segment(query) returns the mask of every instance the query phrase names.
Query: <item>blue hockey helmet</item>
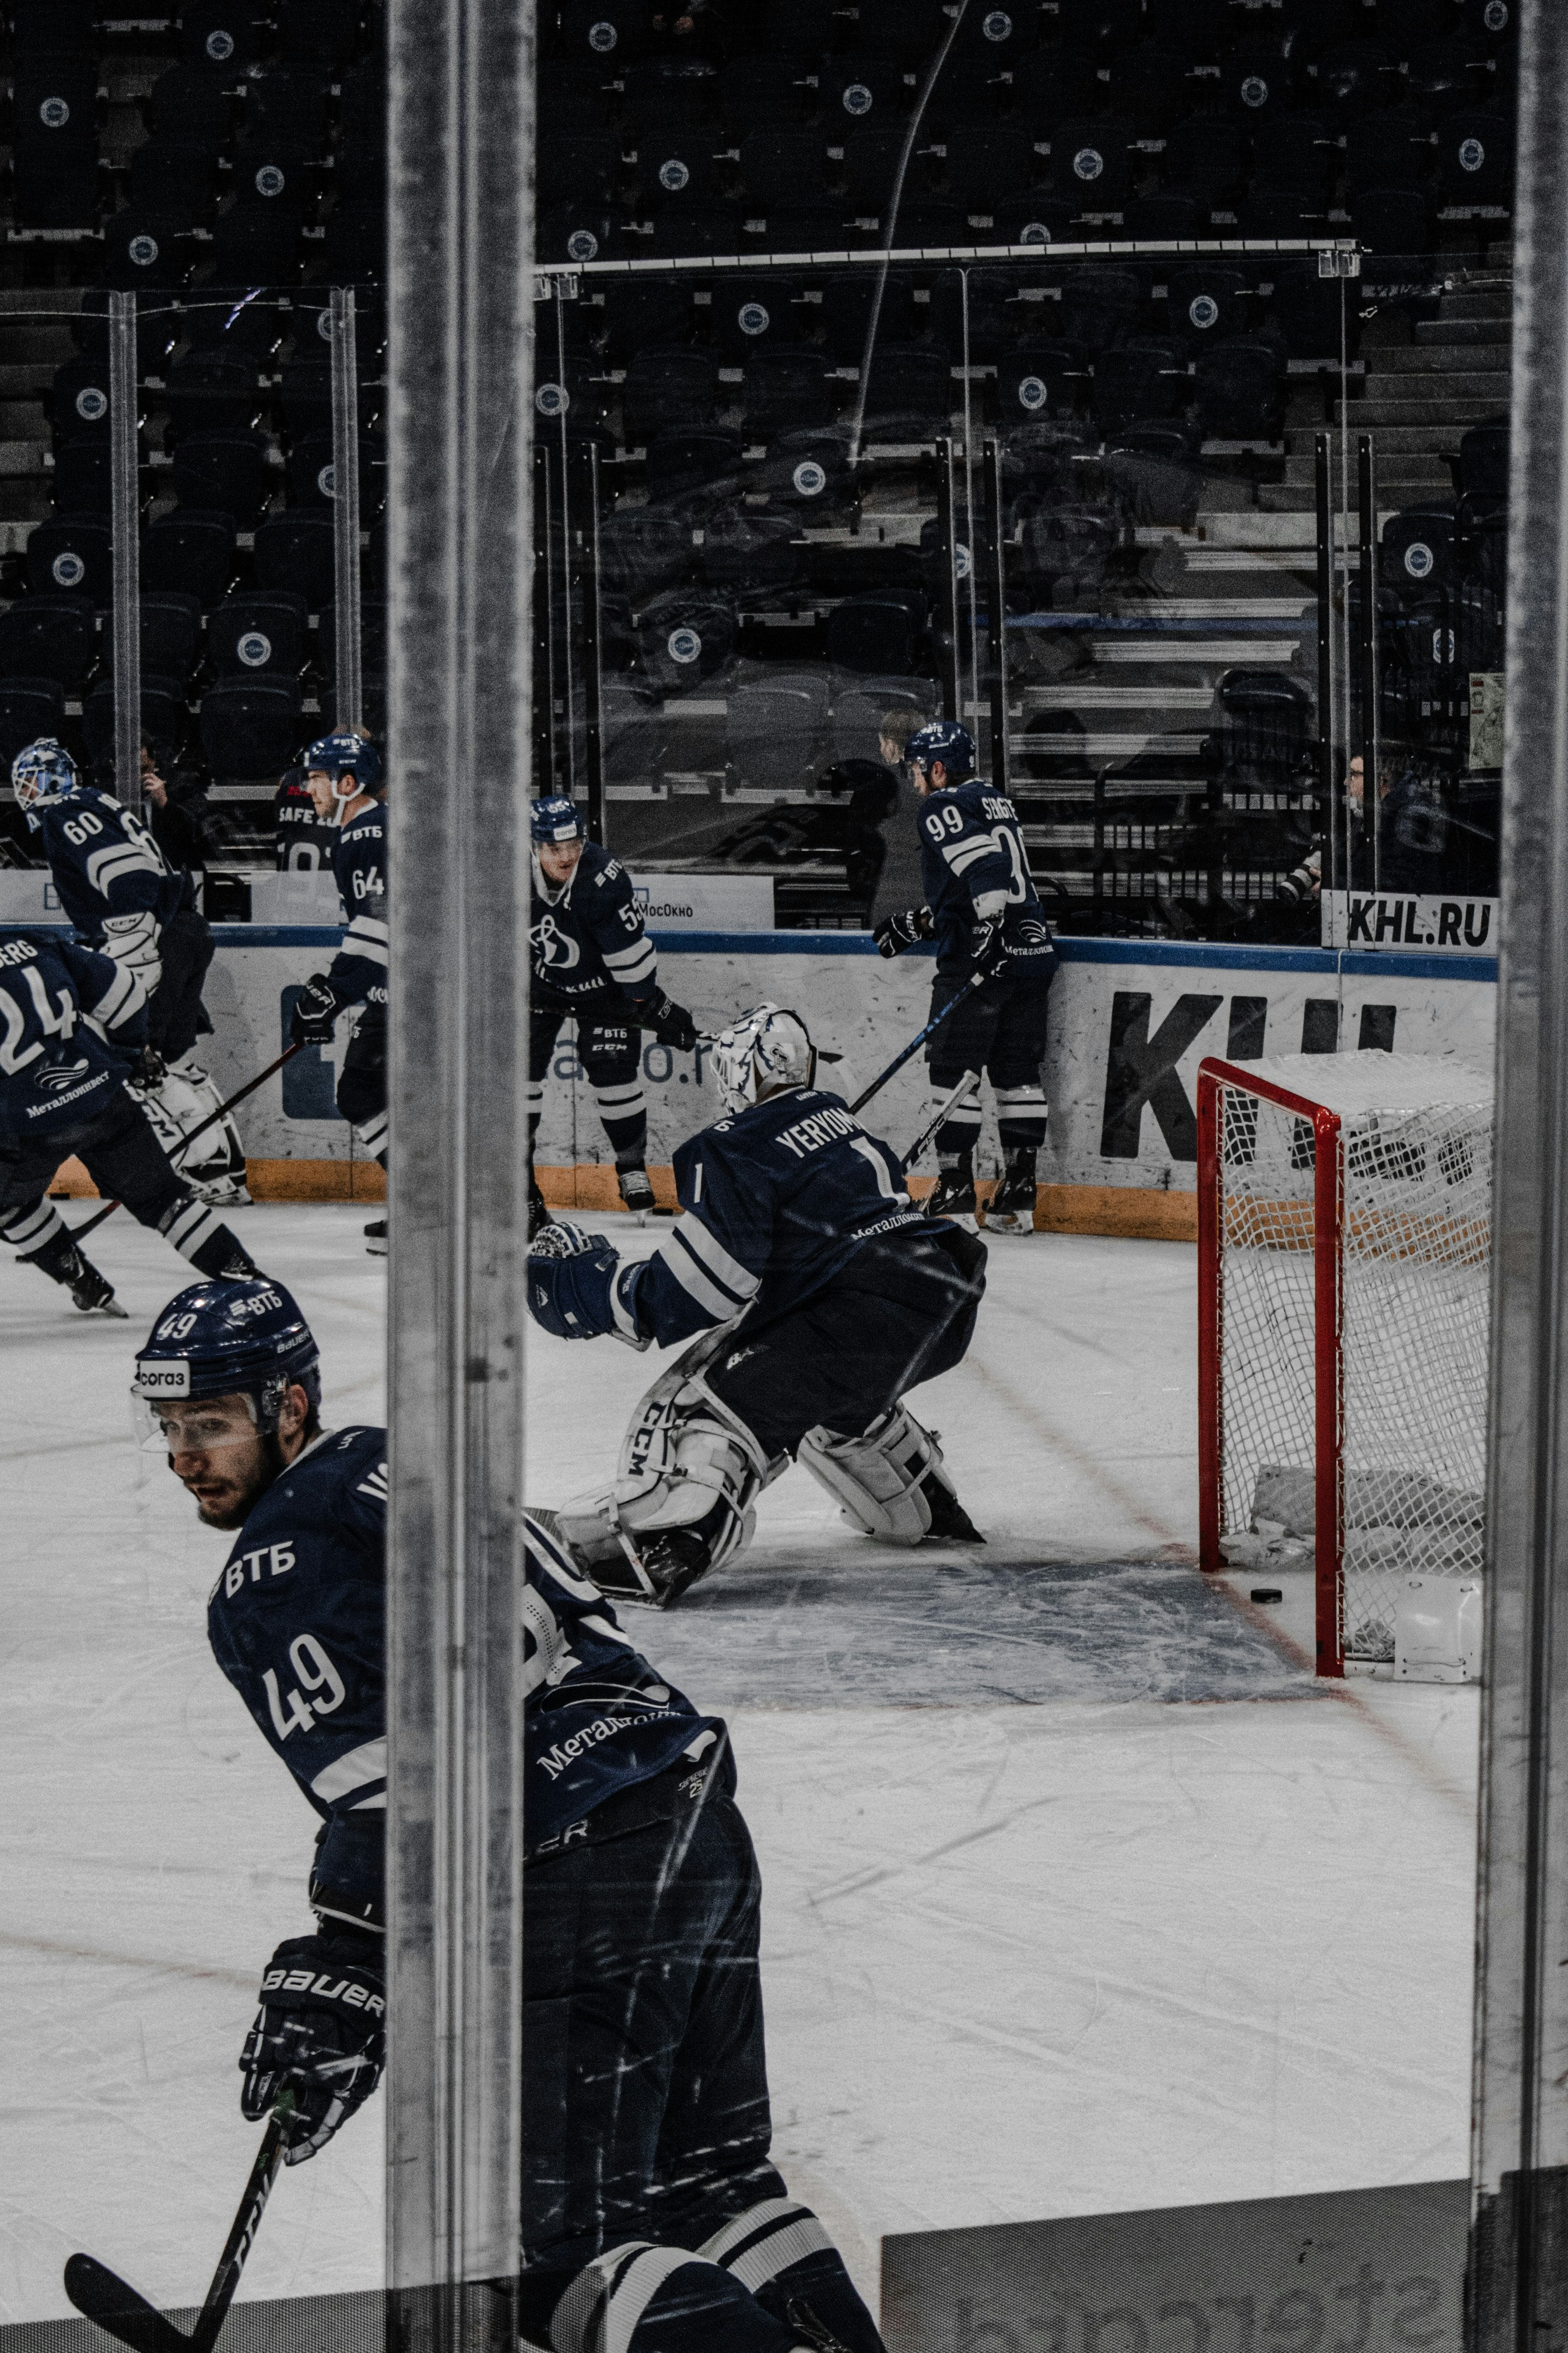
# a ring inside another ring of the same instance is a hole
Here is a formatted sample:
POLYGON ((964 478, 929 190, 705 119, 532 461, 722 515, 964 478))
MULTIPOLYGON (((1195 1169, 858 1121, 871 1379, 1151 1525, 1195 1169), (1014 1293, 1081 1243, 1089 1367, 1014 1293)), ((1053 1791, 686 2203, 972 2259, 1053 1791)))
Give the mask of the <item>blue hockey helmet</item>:
POLYGON ((531 805, 531 841, 535 849, 564 844, 586 839, 586 827, 581 812, 569 797, 558 796, 533 799, 531 805))
POLYGON ((381 777, 381 759, 375 746, 362 735, 342 730, 312 742, 302 755, 302 765, 307 774, 315 771, 328 775, 340 799, 353 797, 356 793, 376 790, 381 777))
POLYGON ((27 817, 30 828, 38 829, 34 809, 67 798, 78 789, 79 779, 75 763, 57 739, 45 737, 29 744, 16 755, 11 765, 11 780, 16 799, 27 817))
POLYGON ((202 1282, 185 1289, 165 1305, 137 1357, 132 1396, 145 1411, 144 1434, 164 1442, 159 1409, 241 1393, 249 1400, 257 1431, 276 1433, 283 1400, 291 1384, 303 1387, 313 1410, 320 1410, 320 1350, 300 1309, 286 1288, 263 1277, 235 1282, 202 1282))
POLYGON ((926 772, 934 762, 942 762, 951 782, 960 782, 974 774, 977 763, 976 744, 971 732, 954 721, 935 721, 927 723, 910 737, 905 747, 905 760, 910 765, 926 772))

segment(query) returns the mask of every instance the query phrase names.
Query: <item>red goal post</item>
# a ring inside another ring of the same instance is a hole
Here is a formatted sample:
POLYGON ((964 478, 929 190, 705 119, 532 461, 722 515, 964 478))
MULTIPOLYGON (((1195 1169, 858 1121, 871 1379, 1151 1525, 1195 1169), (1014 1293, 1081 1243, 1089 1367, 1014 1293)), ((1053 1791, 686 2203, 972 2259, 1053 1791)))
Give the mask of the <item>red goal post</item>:
POLYGON ((1310 1562, 1315 1572, 1317 1672, 1393 1672, 1412 1626, 1476 1588, 1481 1563, 1489 1293, 1492 1080, 1443 1058, 1368 1052, 1273 1057, 1252 1064, 1205 1059, 1198 1073, 1200 1561, 1204 1569, 1310 1562))

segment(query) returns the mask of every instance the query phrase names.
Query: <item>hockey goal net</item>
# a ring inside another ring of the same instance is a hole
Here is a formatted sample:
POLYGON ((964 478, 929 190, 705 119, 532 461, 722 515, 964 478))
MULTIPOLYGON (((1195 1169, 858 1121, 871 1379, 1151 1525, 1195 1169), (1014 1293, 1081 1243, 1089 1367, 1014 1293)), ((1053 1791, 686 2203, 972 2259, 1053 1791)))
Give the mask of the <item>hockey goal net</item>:
POLYGON ((1491 1079, 1440 1060, 1373 1051, 1285 1056, 1240 1064, 1206 1059, 1199 1070, 1200 1414, 1201 1556, 1204 1568, 1296 1561, 1316 1567, 1318 1672, 1393 1672, 1398 1611, 1412 1577, 1473 1577, 1481 1570, 1489 1334, 1493 1097, 1491 1079))

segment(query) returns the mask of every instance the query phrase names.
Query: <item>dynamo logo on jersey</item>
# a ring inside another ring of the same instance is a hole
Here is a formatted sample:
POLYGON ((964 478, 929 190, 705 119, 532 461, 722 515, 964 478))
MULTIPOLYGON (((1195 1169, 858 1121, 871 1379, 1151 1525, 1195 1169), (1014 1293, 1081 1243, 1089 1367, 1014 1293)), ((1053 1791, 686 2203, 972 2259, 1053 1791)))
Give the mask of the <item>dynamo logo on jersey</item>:
POLYGON ((581 961, 581 950, 576 941, 560 928, 553 914, 545 913, 531 931, 531 944, 544 966, 551 970, 570 970, 581 961))

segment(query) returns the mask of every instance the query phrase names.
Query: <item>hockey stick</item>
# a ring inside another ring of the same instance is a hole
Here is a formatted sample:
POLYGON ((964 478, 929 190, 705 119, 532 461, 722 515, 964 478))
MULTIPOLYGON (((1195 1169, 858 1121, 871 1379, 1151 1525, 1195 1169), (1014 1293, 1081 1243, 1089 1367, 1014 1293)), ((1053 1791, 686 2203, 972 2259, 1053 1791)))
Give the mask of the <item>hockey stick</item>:
POLYGON ((858 1113, 895 1075, 935 1030, 946 1021, 971 992, 984 986, 989 975, 983 971, 976 971, 873 1082, 847 1107, 852 1113, 858 1113))
POLYGON ((901 1172, 908 1174, 927 1144, 961 1102, 979 1087, 981 1075, 977 1071, 965 1071, 964 1076, 939 1107, 928 1124, 903 1156, 900 1165, 901 1172))
MULTIPOLYGON (((171 1155, 172 1165, 182 1161, 190 1145, 201 1135, 255 1092, 305 1048, 302 1041, 291 1045, 277 1059, 195 1127, 185 1133, 171 1155)), ((79 1243, 109 1218, 121 1204, 115 1198, 70 1233, 71 1241, 79 1243)))
POLYGON ((225 2320, 282 2160, 286 2144, 284 2113, 273 2112, 193 2332, 188 2336, 125 2282, 87 2253, 73 2253, 64 2267, 64 2287, 74 2306, 100 2327, 138 2353, 210 2353, 225 2320))

